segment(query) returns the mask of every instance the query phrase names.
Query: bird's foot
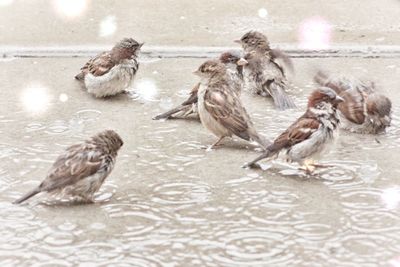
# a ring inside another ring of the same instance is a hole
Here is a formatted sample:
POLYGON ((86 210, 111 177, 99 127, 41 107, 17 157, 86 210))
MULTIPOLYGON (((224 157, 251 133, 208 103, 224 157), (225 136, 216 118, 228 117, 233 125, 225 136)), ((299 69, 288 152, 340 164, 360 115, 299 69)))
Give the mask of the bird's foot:
POLYGON ((245 164, 241 167, 246 169, 248 168, 253 169, 261 169, 261 166, 257 163, 247 163, 245 164))
POLYGON ((336 167, 334 165, 320 164, 312 164, 310 165, 316 168, 329 168, 336 167))

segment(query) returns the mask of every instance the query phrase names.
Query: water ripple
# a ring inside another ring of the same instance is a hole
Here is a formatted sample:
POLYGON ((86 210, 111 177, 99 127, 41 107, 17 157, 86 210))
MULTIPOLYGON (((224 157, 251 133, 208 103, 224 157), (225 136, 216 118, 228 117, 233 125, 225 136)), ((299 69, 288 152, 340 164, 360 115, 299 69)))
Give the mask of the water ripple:
POLYGON ((198 182, 178 182, 165 183, 153 186, 153 201, 157 203, 166 205, 170 204, 175 205, 180 205, 195 204, 200 203, 207 202, 211 194, 210 187, 206 184, 198 182))

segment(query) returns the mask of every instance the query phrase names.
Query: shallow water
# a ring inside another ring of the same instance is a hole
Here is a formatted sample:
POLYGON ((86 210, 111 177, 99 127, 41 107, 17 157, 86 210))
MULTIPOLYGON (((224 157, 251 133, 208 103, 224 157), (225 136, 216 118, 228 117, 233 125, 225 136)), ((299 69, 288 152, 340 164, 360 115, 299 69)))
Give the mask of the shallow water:
POLYGON ((400 155, 399 84, 400 64, 396 59, 295 59, 296 74, 292 91, 299 106, 297 111, 279 112, 273 109, 270 100, 243 94, 243 99, 259 131, 271 140, 303 112, 306 96, 312 89, 311 77, 316 67, 321 66, 328 70, 345 72, 376 80, 394 101, 394 125, 385 134, 374 137, 343 132, 333 148, 321 161, 335 167, 320 171, 313 177, 302 175, 296 168, 281 161, 262 162, 263 170, 246 170, 239 167, 258 155, 258 148, 237 139, 226 140, 221 148, 208 152, 200 148, 216 140, 195 120, 152 121, 151 117, 184 99, 186 92, 197 80, 190 74, 203 60, 173 59, 143 62, 135 84, 136 93, 103 100, 92 99, 71 79, 85 59, 19 59, 0 63, 3 70, 0 74, 2 93, 1 101, 0 182, 0 266, 121 266, 389 266, 400 261, 400 195, 398 159, 400 155), (120 152, 115 169, 99 192, 96 205, 50 205, 44 196, 33 198, 28 205, 15 206, 9 203, 42 180, 53 161, 64 148, 106 128, 111 128, 120 133, 125 142, 120 152), (40 95, 45 91, 47 101, 23 98, 26 88, 40 88, 40 95), (11 81, 7 78, 17 69, 24 73, 23 78, 11 81))

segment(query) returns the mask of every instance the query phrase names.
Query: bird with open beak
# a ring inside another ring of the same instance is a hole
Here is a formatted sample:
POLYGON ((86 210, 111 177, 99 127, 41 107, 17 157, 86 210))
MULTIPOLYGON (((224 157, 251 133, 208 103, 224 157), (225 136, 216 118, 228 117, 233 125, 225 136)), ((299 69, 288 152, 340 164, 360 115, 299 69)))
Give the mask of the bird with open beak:
POLYGON ((338 130, 339 119, 337 112, 338 105, 343 102, 343 98, 337 95, 332 89, 326 87, 322 87, 313 91, 310 96, 308 102, 308 106, 306 112, 291 125, 288 129, 278 136, 272 144, 268 146, 265 152, 254 160, 243 167, 255 167, 257 162, 263 159, 278 156, 281 151, 286 151, 286 155, 287 161, 299 163, 307 173, 311 173, 319 166, 323 166, 314 163, 314 159, 323 153, 329 143, 333 141, 338 130))
POLYGON ((103 183, 114 167, 117 155, 117 153, 123 144, 121 137, 114 130, 106 130, 95 135, 82 143, 68 147, 64 153, 58 157, 50 169, 46 177, 40 185, 17 200, 12 203, 18 204, 23 202, 37 194, 43 192, 51 193, 64 198, 65 197, 72 198, 74 203, 92 203, 94 194, 98 191, 103 183))
POLYGON ((215 147, 226 137, 231 137, 234 135, 244 140, 257 142, 262 148, 266 148, 266 143, 263 139, 257 132, 248 114, 241 101, 239 92, 233 87, 224 64, 217 60, 209 60, 202 64, 194 74, 200 77, 200 85, 198 91, 198 111, 200 119, 204 127, 218 137, 217 141, 208 148, 211 149, 215 147))
MULTIPOLYGON (((197 108, 197 104, 198 100, 197 95, 200 84, 201 83, 197 83, 191 90, 187 99, 176 107, 152 118, 155 120, 164 119, 168 119, 174 117, 186 118, 190 115, 198 116, 197 108)), ((241 93, 243 84, 243 79, 242 66, 238 65, 237 63, 241 57, 241 54, 237 51, 228 51, 221 54, 218 60, 225 65, 229 77, 232 84, 233 89, 239 94, 241 93)))
POLYGON ((255 31, 251 31, 243 35, 241 39, 234 41, 242 45, 245 55, 238 63, 239 65, 243 66, 244 87, 245 89, 258 95, 272 97, 276 108, 282 110, 288 109, 297 107, 286 91, 288 82, 284 66, 292 70, 293 66, 289 57, 281 51, 276 49, 271 49, 267 37, 262 33, 255 31), (282 59, 284 64, 279 64, 277 59, 282 59))
POLYGON ((126 91, 132 84, 139 67, 139 64, 137 60, 138 54, 143 44, 138 42, 131 38, 126 38, 119 42, 109 51, 104 52, 89 60, 81 69, 81 72, 74 77, 82 83, 89 93, 99 98, 116 95, 126 91))
POLYGON ((313 79, 320 85, 328 87, 332 89, 345 100, 344 102, 339 104, 338 111, 341 122, 341 128, 357 133, 378 134, 383 132, 390 126, 392 118, 391 114, 392 104, 390 99, 377 91, 374 83, 346 77, 331 78, 320 70, 313 79))

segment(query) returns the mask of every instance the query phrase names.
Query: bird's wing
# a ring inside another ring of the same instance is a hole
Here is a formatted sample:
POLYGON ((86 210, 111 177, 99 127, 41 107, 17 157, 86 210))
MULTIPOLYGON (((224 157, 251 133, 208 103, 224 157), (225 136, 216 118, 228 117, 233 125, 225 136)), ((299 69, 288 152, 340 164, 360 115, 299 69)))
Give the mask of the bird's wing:
POLYGON ((251 124, 250 118, 242 104, 238 95, 234 91, 229 88, 227 84, 222 84, 219 88, 215 88, 211 90, 207 90, 204 97, 204 104, 206 109, 214 119, 234 134, 248 141, 250 138, 248 131, 249 127, 251 124))
POLYGON ((200 82, 193 87, 187 100, 186 100, 181 104, 182 106, 186 105, 190 105, 198 102, 198 98, 197 94, 200 86, 200 82))
POLYGON ((340 95, 344 100, 344 102, 340 103, 338 107, 339 109, 346 118, 352 122, 357 124, 361 124, 364 122, 365 118, 365 101, 364 96, 360 91, 355 88, 349 90, 343 91, 340 95))
POLYGON ((66 153, 58 157, 49 172, 46 178, 39 187, 43 190, 49 191, 73 184, 83 179, 96 173, 100 168, 102 164, 102 159, 103 153, 89 148, 82 145, 76 145, 67 149, 66 153))
POLYGON ((294 72, 294 68, 293 63, 289 56, 281 50, 279 49, 271 49, 270 51, 271 59, 277 66, 281 71, 284 76, 286 76, 286 72, 284 67, 286 67, 289 71, 293 73, 294 72), (279 60, 281 60, 283 64, 280 64, 279 60))
POLYGON ((279 80, 285 81, 286 79, 285 72, 282 66, 278 64, 274 58, 273 59, 271 55, 265 55, 265 57, 263 60, 262 68, 263 78, 264 76, 263 82, 266 82, 270 80, 274 80, 281 81, 279 80))
POLYGON ((109 72, 111 68, 115 67, 115 62, 112 60, 111 55, 109 52, 104 52, 91 59, 81 68, 81 72, 85 74, 85 75, 89 73, 95 76, 101 76, 109 72))
POLYGON ((297 121, 290 126, 287 130, 277 137, 272 145, 267 149, 273 152, 278 151, 285 148, 289 148, 294 145, 306 140, 320 127, 320 123, 314 118, 300 117, 297 121))

